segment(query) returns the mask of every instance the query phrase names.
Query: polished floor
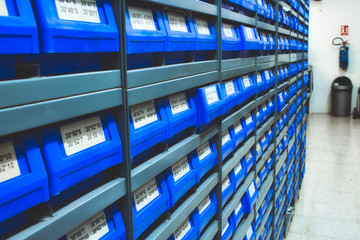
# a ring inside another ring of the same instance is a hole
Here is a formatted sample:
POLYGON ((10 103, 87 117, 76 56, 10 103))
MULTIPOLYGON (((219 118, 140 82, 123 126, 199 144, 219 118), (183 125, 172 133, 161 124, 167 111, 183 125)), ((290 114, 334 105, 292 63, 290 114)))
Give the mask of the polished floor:
POLYGON ((307 132, 306 171, 298 203, 297 202, 294 218, 287 236, 285 240, 355 240, 360 239, 360 119, 356 120, 349 118, 336 118, 326 114, 310 114, 308 124, 307 132))

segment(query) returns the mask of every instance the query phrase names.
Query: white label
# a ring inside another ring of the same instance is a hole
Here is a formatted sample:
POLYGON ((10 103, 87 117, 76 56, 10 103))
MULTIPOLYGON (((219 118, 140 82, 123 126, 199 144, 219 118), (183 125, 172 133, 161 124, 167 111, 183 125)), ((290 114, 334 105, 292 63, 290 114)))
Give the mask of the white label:
POLYGON ((237 215, 242 207, 242 203, 241 200, 240 200, 236 208, 235 209, 235 214, 237 215))
POLYGON ((262 109, 265 113, 266 109, 267 109, 265 104, 262 105, 262 109))
POLYGON ((259 117, 260 115, 260 110, 258 108, 256 116, 259 117))
POLYGON ((209 105, 218 101, 219 101, 218 95, 217 91, 216 86, 210 86, 212 87, 205 88, 205 92, 207 100, 207 101, 209 105))
POLYGON ((170 28, 172 31, 187 32, 188 32, 188 28, 187 28, 185 19, 184 15, 178 13, 168 12, 167 12, 170 28))
POLYGON ((283 101, 283 97, 281 93, 280 92, 279 96, 281 103, 283 101))
POLYGON ((231 140, 230 137, 228 130, 226 128, 226 130, 222 132, 222 146, 223 146, 228 142, 231 140))
POLYGON ((109 232, 109 230, 104 211, 101 211, 93 217, 87 221, 79 227, 73 230, 67 234, 66 235, 67 240, 85 240, 83 239, 92 240, 97 240, 99 239, 109 232))
POLYGON ((246 156, 247 161, 249 161, 252 157, 253 156, 251 151, 249 151, 246 156))
POLYGON ((157 197, 159 196, 158 185, 157 187, 156 179, 154 178, 149 181, 133 192, 133 196, 135 204, 136 210, 139 211, 143 208, 149 203, 157 197))
POLYGON ((235 134, 238 134, 242 129, 243 131, 242 123, 241 125, 240 121, 236 121, 238 122, 235 122, 233 126, 234 126, 234 130, 235 134))
POLYGON ((235 167, 234 170, 235 175, 237 175, 242 169, 242 165, 240 160, 235 167))
POLYGON ((256 1, 258 2, 258 4, 262 5, 262 1, 260 0, 256 1))
POLYGON ((226 92, 228 96, 233 94, 235 93, 235 89, 234 86, 233 81, 227 81, 226 83, 225 81, 225 86, 226 92))
POLYGON ((223 24, 224 35, 227 37, 234 37, 233 34, 233 30, 232 32, 233 26, 229 24, 223 23, 222 26, 223 24))
POLYGON ((246 120, 245 121, 247 125, 251 124, 252 122, 252 118, 250 114, 246 116, 246 120))
POLYGON ((252 233, 253 235, 253 230, 251 224, 250 227, 247 232, 246 235, 247 239, 251 239, 252 233))
POLYGON ((8 13, 7 7, 5 1, 6 0, 0 0, 0 16, 9 16, 8 13))
POLYGON ((261 147, 259 143, 260 142, 257 142, 256 147, 256 151, 259 152, 261 151, 261 147))
POLYGON ((155 23, 152 12, 150 9, 141 8, 132 6, 129 6, 128 9, 129 14, 131 23, 133 29, 146 30, 156 31, 155 23))
POLYGON ((229 187, 231 183, 228 175, 223 181, 222 184, 222 192, 229 187))
POLYGON ((210 206, 211 203, 210 198, 209 196, 206 196, 200 203, 198 206, 199 215, 200 214, 201 214, 206 210, 208 206, 210 206))
POLYGON ((266 137, 264 135, 261 139, 262 142, 265 142, 266 141, 266 137))
POLYGON ((251 86, 251 85, 250 81, 249 76, 244 76, 242 77, 244 84, 245 88, 247 88, 251 86))
POLYGON ((211 150, 208 142, 206 142, 204 143, 197 148, 197 151, 200 162, 202 160, 210 154, 211 154, 211 150))
POLYGON ((273 102, 271 101, 269 101, 269 106, 272 107, 273 106, 273 102))
POLYGON ((11 141, 9 141, 0 144, 0 183, 21 175, 20 170, 18 162, 13 144, 11 141))
POLYGON ((258 71, 257 76, 257 80, 258 84, 259 82, 263 82, 263 80, 260 73, 258 71))
POLYGON ((157 121, 158 119, 155 108, 154 100, 150 100, 152 101, 149 101, 132 106, 130 106, 130 110, 134 126, 135 130, 146 125, 153 122, 157 121))
POLYGON ((171 166, 173 177, 175 182, 176 182, 187 173, 190 172, 190 168, 187 157, 186 156, 184 157, 171 166))
POLYGON ((172 113, 172 114, 176 114, 187 110, 189 109, 186 96, 185 93, 181 93, 177 94, 174 95, 170 96, 169 95, 169 100, 172 113))
POLYGON ((271 159, 270 157, 267 161, 268 165, 269 164, 271 163, 271 159))
POLYGON ((72 123, 65 125, 61 126, 60 129, 62 140, 66 155, 69 156, 76 153, 89 148, 103 142, 105 142, 105 138, 103 129, 101 121, 99 116, 95 116, 90 118, 89 118, 72 123))
POLYGON ((270 79, 270 75, 268 70, 264 71, 265 73, 266 80, 269 80, 270 79))
POLYGON ((175 231, 173 234, 174 235, 174 239, 176 240, 180 240, 184 238, 187 233, 191 230, 191 225, 189 219, 187 218, 175 231))
POLYGON ((197 29, 199 34, 206 35, 210 35, 209 25, 208 24, 207 20, 199 18, 195 18, 196 24, 197 29))
POLYGON ((227 224, 225 226, 222 230, 222 237, 224 235, 226 231, 229 227, 229 223, 227 221, 227 224))
POLYGON ((251 197, 254 195, 255 191, 255 187, 254 182, 252 182, 249 188, 249 192, 251 197))
POLYGON ((265 33, 261 33, 263 37, 263 41, 266 42, 267 42, 267 37, 265 33))
POLYGON ((88 22, 96 23, 100 23, 99 13, 98 10, 96 0, 55 0, 55 3, 59 18, 63 20, 68 20, 88 22))
POLYGON ((253 39, 255 38, 254 35, 253 29, 252 28, 244 27, 247 37, 253 39))

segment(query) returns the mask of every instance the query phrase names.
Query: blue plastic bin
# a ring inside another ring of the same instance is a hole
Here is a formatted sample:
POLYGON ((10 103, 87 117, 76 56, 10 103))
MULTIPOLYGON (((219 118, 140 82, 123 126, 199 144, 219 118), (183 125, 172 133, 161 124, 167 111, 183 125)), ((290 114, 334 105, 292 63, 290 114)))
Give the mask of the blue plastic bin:
POLYGON ((234 222, 231 219, 231 215, 230 217, 227 221, 226 225, 223 227, 222 232, 221 240, 230 240, 233 234, 234 234, 235 228, 232 223, 234 222))
POLYGON ((201 145, 195 150, 190 154, 192 159, 193 164, 195 165, 198 170, 197 182, 199 182, 201 178, 215 166, 216 166, 218 158, 215 142, 212 138, 211 140, 207 141, 201 145))
POLYGON ((190 216, 185 219, 175 231, 168 239, 169 240, 181 239, 184 240, 196 240, 198 237, 198 226, 196 223, 195 218, 195 214, 197 214, 193 212, 190 216))
POLYGON ((240 88, 242 88, 243 93, 243 97, 244 101, 245 101, 255 95, 257 90, 256 81, 255 83, 254 75, 250 74, 252 75, 244 75, 238 78, 240 88))
POLYGON ((188 192, 191 188, 197 184, 197 177, 198 175, 196 165, 193 164, 192 159, 186 156, 176 162, 172 165, 165 171, 166 181, 168 189, 169 195, 170 207, 173 207, 178 200, 188 192))
POLYGON ((248 114, 243 118, 245 121, 247 132, 247 136, 249 136, 255 129, 255 121, 253 113, 252 112, 248 114))
POLYGON ((259 210, 256 214, 255 221, 254 227, 255 225, 255 229, 258 228, 262 220, 262 216, 263 217, 261 210, 260 212, 260 208, 259 210))
POLYGON ((222 184, 222 206, 224 206, 230 198, 234 192, 234 183, 231 181, 230 174, 229 174, 223 179, 222 184))
POLYGON ((247 136, 246 125, 245 121, 243 120, 238 120, 240 121, 236 121, 231 127, 232 128, 230 132, 232 134, 231 138, 232 138, 235 145, 235 148, 241 144, 241 142, 245 140, 247 136))
POLYGON ((259 142, 259 139, 258 141, 255 145, 256 153, 256 161, 258 161, 262 155, 263 154, 263 150, 259 142))
POLYGON ((257 11, 256 10, 256 0, 238 0, 238 4, 244 8, 253 12, 257 11))
POLYGON ((74 239, 94 239, 111 240, 115 239, 122 240, 126 240, 126 230, 118 204, 114 203, 108 207, 98 213, 65 235, 59 240, 74 239))
POLYGON ((196 214, 194 216, 194 220, 199 228, 198 234, 198 238, 200 238, 200 233, 204 230, 206 226, 215 215, 217 212, 217 204, 218 204, 215 192, 213 190, 210 194, 205 197, 200 203, 195 210, 196 214))
POLYGON ((234 191, 235 193, 237 189, 241 184, 242 182, 245 178, 247 174, 247 169, 246 162, 243 157, 243 159, 241 159, 230 173, 230 177, 232 182, 233 182, 234 191))
POLYGON ((262 50, 260 49, 259 48, 259 42, 258 35, 255 28, 248 27, 243 25, 240 25, 239 28, 239 34, 241 38, 240 47, 241 45, 241 50, 262 50))
MULTIPOLYGON (((14 136, 10 138, 4 138, 0 140, 0 154, 2 166, 1 165, 0 182, 0 207, 1 213, 0 218, 0 222, 2 222, 9 218, 14 216, 38 204, 49 200, 49 190, 48 177, 40 150, 35 135, 31 134, 27 134, 22 136, 14 136)), ((0 236, 5 233, 5 229, 0 230, 0 236)))
POLYGON ((253 222, 252 224, 251 222, 251 224, 245 235, 244 240, 254 240, 256 236, 256 229, 253 222))
POLYGON ((260 71, 258 71, 256 76, 257 78, 257 93, 259 93, 265 90, 266 90, 266 80, 267 79, 263 78, 263 76, 260 71))
POLYGON ((55 196, 74 185, 103 171, 106 169, 122 162, 122 144, 114 116, 111 112, 106 112, 67 121, 55 124, 40 130, 44 159, 49 177, 50 187, 50 195, 55 196))
POLYGON ((254 167, 255 162, 255 158, 253 149, 250 149, 243 158, 243 162, 245 159, 245 164, 247 169, 247 173, 249 173, 252 167, 253 165, 254 167))
POLYGON ((164 176, 161 174, 144 184, 133 192, 133 207, 132 205, 133 215, 134 237, 136 239, 157 219, 166 211, 170 208, 169 195, 168 190, 164 176))
POLYGON ((232 136, 235 134, 231 133, 231 128, 227 128, 229 129, 225 129, 222 133, 222 160, 223 160, 232 153, 235 147, 235 144, 232 138, 232 136))
POLYGON ((251 213, 251 211, 258 197, 258 191, 255 180, 250 184, 250 185, 248 189, 247 189, 243 198, 243 202, 245 207, 245 213, 251 213))
POLYGON ((204 60, 209 59, 207 55, 211 52, 208 51, 216 51, 217 47, 217 39, 213 21, 210 20, 199 16, 193 16, 193 20, 195 32, 197 37, 196 40, 196 48, 194 48, 198 51, 195 53, 195 60, 204 60), (202 52, 197 52, 200 51, 202 52))
MULTIPOLYGON (((222 25, 222 42, 221 40, 222 47, 222 51, 226 51, 224 52, 230 51, 234 51, 239 52, 240 50, 240 44, 241 40, 239 35, 238 28, 237 26, 231 23, 227 23, 223 22, 222 25)), ((227 58, 229 57, 225 56, 223 57, 227 58)))
POLYGON ((240 200, 236 207, 232 213, 231 218, 233 222, 233 226, 236 228, 240 223, 245 215, 244 209, 245 209, 241 199, 240 200))
POLYGON ((239 87, 239 82, 237 78, 226 81, 223 81, 222 85, 222 89, 224 98, 224 112, 232 111, 234 107, 240 104, 243 100, 243 89, 239 87))
POLYGON ((263 151, 264 153, 265 151, 269 145, 269 141, 267 137, 266 133, 260 138, 259 142, 261 147, 263 151))

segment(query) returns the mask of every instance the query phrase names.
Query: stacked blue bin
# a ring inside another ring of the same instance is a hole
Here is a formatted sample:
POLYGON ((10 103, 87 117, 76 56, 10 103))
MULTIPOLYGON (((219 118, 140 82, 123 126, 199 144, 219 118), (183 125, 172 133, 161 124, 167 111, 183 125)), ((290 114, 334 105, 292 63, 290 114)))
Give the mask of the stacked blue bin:
POLYGON ((195 215, 193 212, 191 215, 186 218, 174 232, 168 239, 169 240, 183 239, 192 240, 196 240, 198 235, 198 226, 196 221, 195 220, 195 215))
POLYGON ((196 167, 198 175, 197 176, 197 182, 199 182, 201 178, 215 166, 216 166, 218 157, 217 151, 214 139, 210 139, 212 140, 207 141, 202 144, 195 150, 191 153, 190 154, 193 163, 196 167))
POLYGON ((203 199, 200 203, 195 210, 194 220, 199 228, 197 239, 198 238, 199 240, 201 232, 205 229, 206 226, 215 215, 217 212, 217 200, 216 195, 214 191, 213 191, 203 199))

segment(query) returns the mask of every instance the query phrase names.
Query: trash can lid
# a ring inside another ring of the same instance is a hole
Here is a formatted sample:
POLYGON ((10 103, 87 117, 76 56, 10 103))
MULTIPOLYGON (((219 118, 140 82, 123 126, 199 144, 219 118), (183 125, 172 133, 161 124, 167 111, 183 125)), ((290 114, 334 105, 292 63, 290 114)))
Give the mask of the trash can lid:
POLYGON ((331 88, 334 90, 352 90, 353 86, 351 80, 348 78, 344 76, 341 76, 337 78, 332 82, 332 84, 331 88))

